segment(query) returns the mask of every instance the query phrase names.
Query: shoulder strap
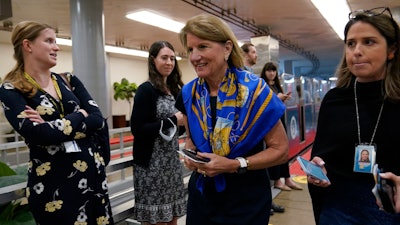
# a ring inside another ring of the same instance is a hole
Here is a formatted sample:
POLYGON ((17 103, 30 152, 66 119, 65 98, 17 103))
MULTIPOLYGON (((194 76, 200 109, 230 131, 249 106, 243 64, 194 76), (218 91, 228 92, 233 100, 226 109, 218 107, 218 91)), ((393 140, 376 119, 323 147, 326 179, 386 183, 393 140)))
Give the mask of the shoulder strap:
POLYGON ((67 85, 71 91, 73 91, 72 87, 70 83, 70 74, 69 72, 66 72, 58 74, 60 75, 60 76, 64 81, 67 85))

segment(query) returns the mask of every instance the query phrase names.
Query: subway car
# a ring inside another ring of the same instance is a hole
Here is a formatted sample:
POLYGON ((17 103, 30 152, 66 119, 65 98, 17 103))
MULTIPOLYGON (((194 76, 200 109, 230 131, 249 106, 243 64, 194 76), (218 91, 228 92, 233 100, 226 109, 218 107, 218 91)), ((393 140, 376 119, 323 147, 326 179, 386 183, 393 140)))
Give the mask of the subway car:
POLYGON ((334 86, 332 81, 313 78, 301 76, 296 78, 293 74, 283 73, 280 77, 281 83, 283 87, 284 93, 291 92, 292 97, 285 102, 286 110, 284 119, 286 127, 289 143, 289 159, 293 159, 297 155, 311 146, 314 140, 315 136, 319 110, 322 99, 328 90, 334 86))

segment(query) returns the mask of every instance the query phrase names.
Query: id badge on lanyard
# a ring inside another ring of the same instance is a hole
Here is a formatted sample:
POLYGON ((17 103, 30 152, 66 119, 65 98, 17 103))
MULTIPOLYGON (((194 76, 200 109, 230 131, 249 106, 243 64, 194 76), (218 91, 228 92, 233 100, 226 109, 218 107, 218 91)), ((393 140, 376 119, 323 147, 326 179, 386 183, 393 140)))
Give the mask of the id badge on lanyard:
POLYGON ((356 145, 355 149, 354 160, 354 165, 353 170, 354 172, 367 173, 373 173, 373 169, 375 165, 376 153, 376 145, 360 144, 356 145))
POLYGON ((75 142, 77 141, 66 141, 68 142, 64 142, 64 145, 66 153, 81 152, 81 150, 77 143, 75 142))

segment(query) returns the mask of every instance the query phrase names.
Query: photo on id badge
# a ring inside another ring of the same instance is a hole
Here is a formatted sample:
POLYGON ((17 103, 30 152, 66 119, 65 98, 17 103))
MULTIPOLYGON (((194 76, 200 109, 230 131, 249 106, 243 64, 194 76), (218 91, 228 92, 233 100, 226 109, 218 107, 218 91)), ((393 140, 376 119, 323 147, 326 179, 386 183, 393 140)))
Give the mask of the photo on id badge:
POLYGON ((371 145, 359 145, 355 147, 354 167, 354 172, 371 173, 372 173, 375 160, 375 146, 371 145))

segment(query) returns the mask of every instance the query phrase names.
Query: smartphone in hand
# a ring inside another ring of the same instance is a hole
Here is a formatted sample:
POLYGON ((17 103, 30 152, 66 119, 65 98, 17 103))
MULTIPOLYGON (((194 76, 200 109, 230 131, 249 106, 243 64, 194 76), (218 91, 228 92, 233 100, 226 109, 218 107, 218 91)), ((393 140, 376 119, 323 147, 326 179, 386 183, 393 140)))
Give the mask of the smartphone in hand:
POLYGON ((377 189, 383 208, 386 212, 393 213, 395 212, 394 197, 394 192, 393 188, 394 184, 391 180, 385 179, 380 177, 379 173, 384 172, 384 171, 378 169, 377 174, 377 189))
POLYGON ((198 163, 206 163, 210 161, 210 159, 201 157, 197 155, 195 151, 188 149, 181 149, 177 151, 183 156, 190 159, 191 160, 198 163))
POLYGON ((321 180, 325 180, 329 182, 330 182, 329 179, 323 171, 322 168, 316 165, 300 156, 298 156, 297 159, 301 167, 306 174, 317 179, 321 180))

